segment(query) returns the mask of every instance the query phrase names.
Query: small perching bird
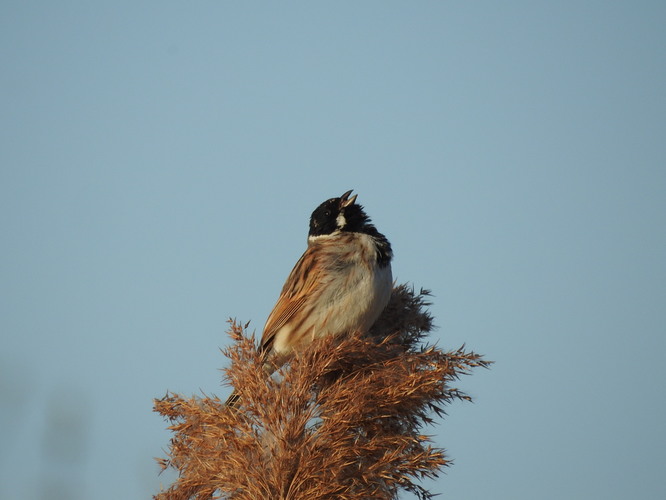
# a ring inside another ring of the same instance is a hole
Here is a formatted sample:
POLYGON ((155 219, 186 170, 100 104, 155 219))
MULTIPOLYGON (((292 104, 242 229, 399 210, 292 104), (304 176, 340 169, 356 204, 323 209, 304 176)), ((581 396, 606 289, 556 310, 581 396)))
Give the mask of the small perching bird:
MULTIPOLYGON (((388 303, 392 291, 391 246, 386 237, 377 230, 361 206, 355 203, 357 195, 350 197, 351 189, 338 198, 329 199, 317 207, 311 215, 307 248, 287 278, 277 302, 266 322, 259 348, 266 372, 270 374, 289 360, 292 355, 319 337, 357 332, 366 333, 375 322, 388 303)), ((235 390, 227 400, 227 406, 234 406, 241 395, 235 390)))

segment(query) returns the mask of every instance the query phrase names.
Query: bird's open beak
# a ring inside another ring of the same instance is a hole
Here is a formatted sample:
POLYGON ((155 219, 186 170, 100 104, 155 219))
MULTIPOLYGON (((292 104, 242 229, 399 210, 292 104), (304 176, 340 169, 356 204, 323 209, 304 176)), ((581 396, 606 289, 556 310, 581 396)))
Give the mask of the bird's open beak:
POLYGON ((349 197, 353 190, 349 190, 340 197, 340 207, 343 208, 353 204, 355 201, 358 195, 357 194, 350 198, 349 197))

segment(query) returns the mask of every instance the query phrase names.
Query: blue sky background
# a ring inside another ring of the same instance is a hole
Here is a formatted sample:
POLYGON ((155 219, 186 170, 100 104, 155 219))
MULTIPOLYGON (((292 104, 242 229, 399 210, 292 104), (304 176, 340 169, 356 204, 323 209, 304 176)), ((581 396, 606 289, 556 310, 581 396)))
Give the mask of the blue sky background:
POLYGON ((666 422, 666 4, 659 1, 226 2, 220 1, 98 2, 3 1, 0 10, 0 320, 0 499, 146 499, 172 477, 158 476, 153 457, 162 455, 170 437, 161 418, 151 411, 152 399, 167 392, 228 394, 220 384, 227 317, 236 317, 261 328, 291 267, 305 247, 308 216, 319 202, 352 188, 394 247, 396 279, 433 290, 438 344, 451 349, 463 344, 497 362, 459 383, 477 402, 452 405, 449 418, 431 431, 456 462, 440 480, 426 483, 445 498, 510 500, 666 498, 666 422))

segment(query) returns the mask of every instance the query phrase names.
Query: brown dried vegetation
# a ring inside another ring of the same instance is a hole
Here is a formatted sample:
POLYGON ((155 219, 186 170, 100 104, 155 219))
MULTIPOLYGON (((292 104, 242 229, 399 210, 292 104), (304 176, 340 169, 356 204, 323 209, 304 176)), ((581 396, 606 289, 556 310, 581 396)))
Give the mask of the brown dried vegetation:
POLYGON ((155 410, 170 421, 173 434, 166 459, 158 459, 163 469, 174 467, 180 475, 175 483, 154 497, 158 500, 222 499, 252 500, 265 499, 396 499, 401 490, 411 491, 421 498, 431 498, 431 494, 417 483, 420 478, 436 476, 449 462, 442 449, 431 447, 429 437, 421 433, 422 427, 444 413, 444 406, 455 399, 470 400, 468 396, 449 384, 475 367, 489 365, 478 354, 460 349, 448 353, 424 343, 425 337, 433 328, 426 301, 427 294, 402 285, 395 288, 389 305, 368 336, 320 339, 267 380, 252 336, 246 336, 245 328, 231 321, 230 335, 234 344, 223 351, 231 360, 231 367, 224 370, 229 383, 243 393, 236 408, 229 408, 217 396, 185 398, 173 393, 155 401, 155 410))

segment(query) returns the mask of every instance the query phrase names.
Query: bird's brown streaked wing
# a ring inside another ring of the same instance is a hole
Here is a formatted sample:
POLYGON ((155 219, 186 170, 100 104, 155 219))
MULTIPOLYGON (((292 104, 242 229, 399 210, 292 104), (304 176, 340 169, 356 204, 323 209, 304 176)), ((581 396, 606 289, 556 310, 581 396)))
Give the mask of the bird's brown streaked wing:
POLYGON ((260 351, 266 353, 271 349, 276 333, 285 325, 292 320, 303 307, 308 297, 312 295, 316 287, 322 283, 321 274, 323 270, 318 264, 317 252, 312 251, 313 247, 309 247, 301 257, 292 270, 283 288, 276 304, 270 314, 266 322, 261 340, 260 351))
MULTIPOLYGON (((266 364, 264 368, 270 374, 276 367, 269 367, 268 359, 275 336, 280 329, 295 317, 303 307, 309 295, 315 292, 316 287, 321 284, 321 278, 322 270, 318 264, 317 252, 311 252, 310 246, 297 262, 286 281, 277 302, 267 320, 262 337, 259 350, 265 358, 266 364)), ((242 396, 240 390, 234 390, 225 403, 228 407, 235 407, 238 403, 242 396)))

